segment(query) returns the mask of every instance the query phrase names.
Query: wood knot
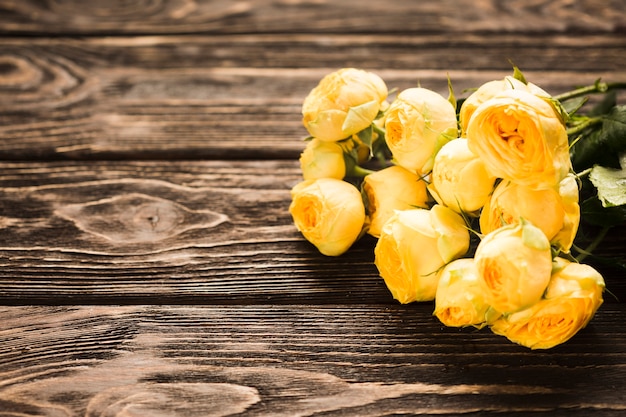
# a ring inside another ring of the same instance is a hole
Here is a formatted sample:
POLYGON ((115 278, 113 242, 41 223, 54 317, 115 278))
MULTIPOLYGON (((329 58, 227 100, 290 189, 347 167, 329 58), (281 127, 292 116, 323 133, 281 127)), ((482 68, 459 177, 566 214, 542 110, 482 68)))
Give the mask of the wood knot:
POLYGON ((24 110, 29 111, 44 108, 65 106, 82 100, 89 95, 96 81, 95 77, 89 79, 84 69, 69 60, 47 52, 34 50, 12 50, 6 47, 0 54, 0 110, 24 110))
POLYGON ((207 210, 194 211, 172 201, 136 193, 132 193, 83 204, 72 204, 58 208, 55 213, 60 216, 75 223, 77 227, 86 232, 100 236, 112 241, 122 243, 139 243, 159 241, 182 233, 191 229, 212 228, 228 220, 226 215, 207 210))

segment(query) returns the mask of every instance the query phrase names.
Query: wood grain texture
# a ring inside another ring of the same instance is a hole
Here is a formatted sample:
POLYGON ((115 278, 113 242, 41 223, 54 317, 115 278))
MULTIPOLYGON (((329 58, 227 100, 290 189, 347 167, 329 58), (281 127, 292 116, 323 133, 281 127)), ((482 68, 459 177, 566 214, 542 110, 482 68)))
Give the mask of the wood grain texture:
POLYGON ((492 31, 503 32, 540 32, 623 31, 626 26, 626 17, 623 12, 626 3, 622 0, 584 0, 575 2, 564 0, 513 1, 483 0, 444 0, 436 2, 409 2, 398 0, 365 3, 359 0, 332 1, 328 0, 261 0, 253 1, 205 0, 147 0, 132 2, 118 0, 86 2, 78 0, 24 0, 20 1, 2 0, 0 4, 0 27, 4 33, 60 34, 112 34, 125 33, 134 34, 157 33, 272 33, 307 32, 376 33, 387 32, 402 33, 439 31, 444 32, 492 31))
POLYGON ((374 70, 385 79, 390 89, 404 89, 418 84, 447 95, 447 76, 451 79, 460 98, 467 89, 511 73, 509 59, 514 59, 530 79, 554 94, 579 86, 591 84, 598 78, 608 81, 626 80, 626 37, 595 35, 578 39, 564 36, 534 37, 474 35, 452 42, 444 35, 426 35, 422 37, 328 36, 299 35, 287 36, 268 35, 262 37, 244 35, 220 37, 161 37, 66 39, 7 39, 0 44, 0 158, 26 160, 70 158, 139 159, 172 159, 297 158, 303 146, 302 138, 307 135, 300 122, 302 100, 324 75, 338 67, 355 66, 374 70))
MULTIPOLYGON (((343 303, 393 303, 373 263, 374 239, 366 237, 341 258, 324 257, 297 232, 288 213, 289 189, 301 179, 298 161, 239 161, 101 162, 0 163, 0 301, 11 304, 40 303, 90 303, 148 302, 153 297, 172 303, 291 303, 301 301, 314 304, 343 303)), ((623 246, 616 228, 597 251, 608 256, 622 255, 623 246)), ((611 269, 604 269, 609 289, 620 299, 626 298, 626 282, 611 269)), ((607 302, 615 302, 614 297, 607 295, 607 302)))
POLYGON ((0 307, 0 403, 2 416, 187 416, 230 415, 271 416, 424 414, 429 415, 527 415, 608 416, 626 412, 626 355, 622 317, 625 312, 622 304, 603 309, 592 323, 566 344, 550 351, 529 352, 487 331, 443 329, 423 306, 337 306, 285 306, 191 307, 0 307))
POLYGON ((372 242, 367 239, 350 254, 340 259, 323 257, 298 234, 288 212, 290 188, 301 179, 297 161, 203 162, 180 161, 176 162, 111 162, 32 164, 3 164, 0 168, 0 274, 2 281, 0 296, 6 303, 50 302, 118 302, 124 299, 147 300, 151 297, 178 302, 188 301, 193 303, 284 302, 305 299, 307 303, 388 301, 388 294, 372 263, 372 242))

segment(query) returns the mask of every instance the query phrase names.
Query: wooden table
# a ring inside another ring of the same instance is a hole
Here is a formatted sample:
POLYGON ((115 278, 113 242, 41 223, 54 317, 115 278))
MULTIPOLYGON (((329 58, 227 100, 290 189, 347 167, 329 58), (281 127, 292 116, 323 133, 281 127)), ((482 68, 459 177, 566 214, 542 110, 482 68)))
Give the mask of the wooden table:
MULTIPOLYGON (((320 78, 334 69, 352 66, 378 72, 392 89, 421 85, 446 95, 449 75, 457 93, 511 73, 511 59, 531 80, 554 94, 601 79, 608 81, 626 81, 626 0, 543 1, 451 0, 433 2, 289 0, 231 1, 171 0, 101 2, 24 0, 0 2, 0 304, 0 416, 70 416, 349 415, 526 415, 609 416, 626 414, 626 279, 619 270, 600 266, 611 293, 591 323, 568 342, 549 351, 530 351, 486 330, 445 328, 432 314, 433 303, 400 305, 393 300, 373 264, 373 238, 365 238, 340 259, 323 257, 297 233, 288 212, 289 189, 301 179, 297 159, 306 134, 300 122, 301 101, 320 78)), ((598 251, 609 256, 624 253, 623 233, 612 232, 598 251)))

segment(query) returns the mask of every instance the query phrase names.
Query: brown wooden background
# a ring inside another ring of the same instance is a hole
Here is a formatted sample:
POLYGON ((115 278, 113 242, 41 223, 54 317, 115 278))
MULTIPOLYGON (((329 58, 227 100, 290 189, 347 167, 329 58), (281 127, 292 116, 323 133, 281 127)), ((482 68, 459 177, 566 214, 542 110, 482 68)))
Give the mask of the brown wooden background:
MULTIPOLYGON (((626 0, 452 1, 263 0, 250 1, 140 0, 136 1, 0 0, 0 304, 0 416, 59 416, 358 415, 526 415, 611 416, 626 413, 626 276, 619 270, 599 264, 611 293, 591 324, 568 343, 551 350, 533 352, 483 330, 445 328, 432 315, 432 303, 401 306, 393 301, 372 264, 373 239, 365 238, 341 258, 323 258, 296 231, 288 214, 289 190, 300 178, 297 158, 303 147, 300 109, 303 98, 324 74, 341 67, 355 66, 378 72, 391 88, 403 89, 417 84, 446 94, 449 75, 457 93, 511 73, 511 59, 529 79, 554 94, 601 79, 608 81, 626 81, 626 0)), ((612 231, 599 251, 613 257, 625 253, 623 229, 612 231)))

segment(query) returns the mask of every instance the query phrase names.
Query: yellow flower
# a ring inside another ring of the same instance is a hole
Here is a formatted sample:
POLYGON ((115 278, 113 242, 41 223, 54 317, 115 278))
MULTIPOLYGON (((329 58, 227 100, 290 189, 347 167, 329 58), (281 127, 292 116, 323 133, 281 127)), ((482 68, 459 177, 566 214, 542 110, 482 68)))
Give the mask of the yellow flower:
POLYGON ((340 180, 327 178, 312 180, 307 180, 296 185, 291 189, 292 201, 289 210, 297 228, 309 242, 316 246, 322 254, 330 256, 338 256, 348 250, 351 246, 361 235, 365 220, 365 211, 360 192, 353 185, 340 180))
POLYGON ((363 191, 368 202, 367 209, 370 219, 368 233, 375 237, 379 237, 384 223, 393 215, 395 210, 404 210, 416 208, 425 208, 428 198, 425 181, 415 174, 399 166, 391 166, 368 175, 364 178, 363 191))
POLYGON ((345 68, 326 75, 304 100, 302 110, 304 126, 312 136, 324 141, 338 141, 349 137, 368 127, 374 120, 386 99, 388 92, 384 81, 376 74, 352 68, 345 68))
POLYGON ((438 281, 438 273, 444 265, 464 255, 469 249, 469 233, 462 217, 453 211, 443 206, 435 205, 431 210, 417 209, 397 211, 384 225, 375 248, 375 263, 382 278, 395 299, 402 303, 408 303, 414 301, 429 301, 434 299, 438 281))
POLYGON ((467 139, 460 138, 451 141, 444 145, 438 153, 435 159, 431 177, 431 184, 427 187, 436 201, 456 211, 471 214, 482 208, 492 192, 496 178, 488 174, 481 159, 471 152, 467 145, 467 139))
POLYGON ((450 140, 457 137, 457 128, 456 113, 453 105, 436 92, 422 88, 411 88, 401 92, 391 104, 385 114, 386 141, 396 163, 419 175, 428 174, 432 169, 435 156, 441 147, 450 140))
POLYGON ((530 92, 519 89, 509 89, 482 103, 474 112, 467 127, 467 136, 469 148, 483 160, 489 173, 496 177, 536 188, 555 186, 566 176, 571 167, 566 130, 559 116, 545 98, 541 98, 530 92))
POLYGON ((569 253, 577 233, 580 221, 579 190, 575 174, 568 174, 564 180, 562 180, 559 186, 559 193, 564 209, 565 214, 564 219, 563 226, 556 236, 551 239, 551 243, 565 253, 569 253))
POLYGON ((482 85, 475 91, 462 103, 459 114, 460 125, 462 134, 465 134, 471 116, 480 105, 505 90, 512 89, 520 89, 527 90, 527 86, 522 82, 512 76, 508 76, 503 79, 499 80, 488 81, 482 85))
POLYGON ((495 333, 504 336, 514 342, 532 349, 549 349, 568 340, 588 324, 603 301, 602 295, 605 285, 603 278, 597 271, 588 265, 573 263, 561 258, 556 258, 556 267, 546 291, 544 298, 528 308, 512 314, 503 316, 492 324, 491 330, 495 333))
POLYGON ((473 258, 461 258, 451 262, 441 271, 436 293, 434 313, 444 325, 452 327, 472 326, 481 327, 487 323, 490 307, 486 302, 479 280, 475 264, 473 258))
POLYGON ((520 224, 504 226, 486 235, 478 245, 474 256, 480 282, 484 292, 486 301, 497 311, 503 313, 508 313, 517 311, 532 305, 540 299, 549 282, 552 268, 552 258, 550 245, 548 240, 540 229, 523 220, 520 224))
POLYGON ((334 142, 325 142, 315 138, 308 142, 306 147, 302 153, 299 160, 304 179, 330 178, 343 179, 346 174, 346 167, 343 149, 340 145, 334 142))
POLYGON ((553 243, 564 251, 569 251, 578 228, 580 217, 580 211, 578 203, 578 190, 575 178, 571 173, 561 183, 558 187, 537 189, 505 181, 498 185, 480 215, 480 229, 482 234, 487 234, 506 224, 517 224, 523 218, 542 230, 551 243, 553 243))

